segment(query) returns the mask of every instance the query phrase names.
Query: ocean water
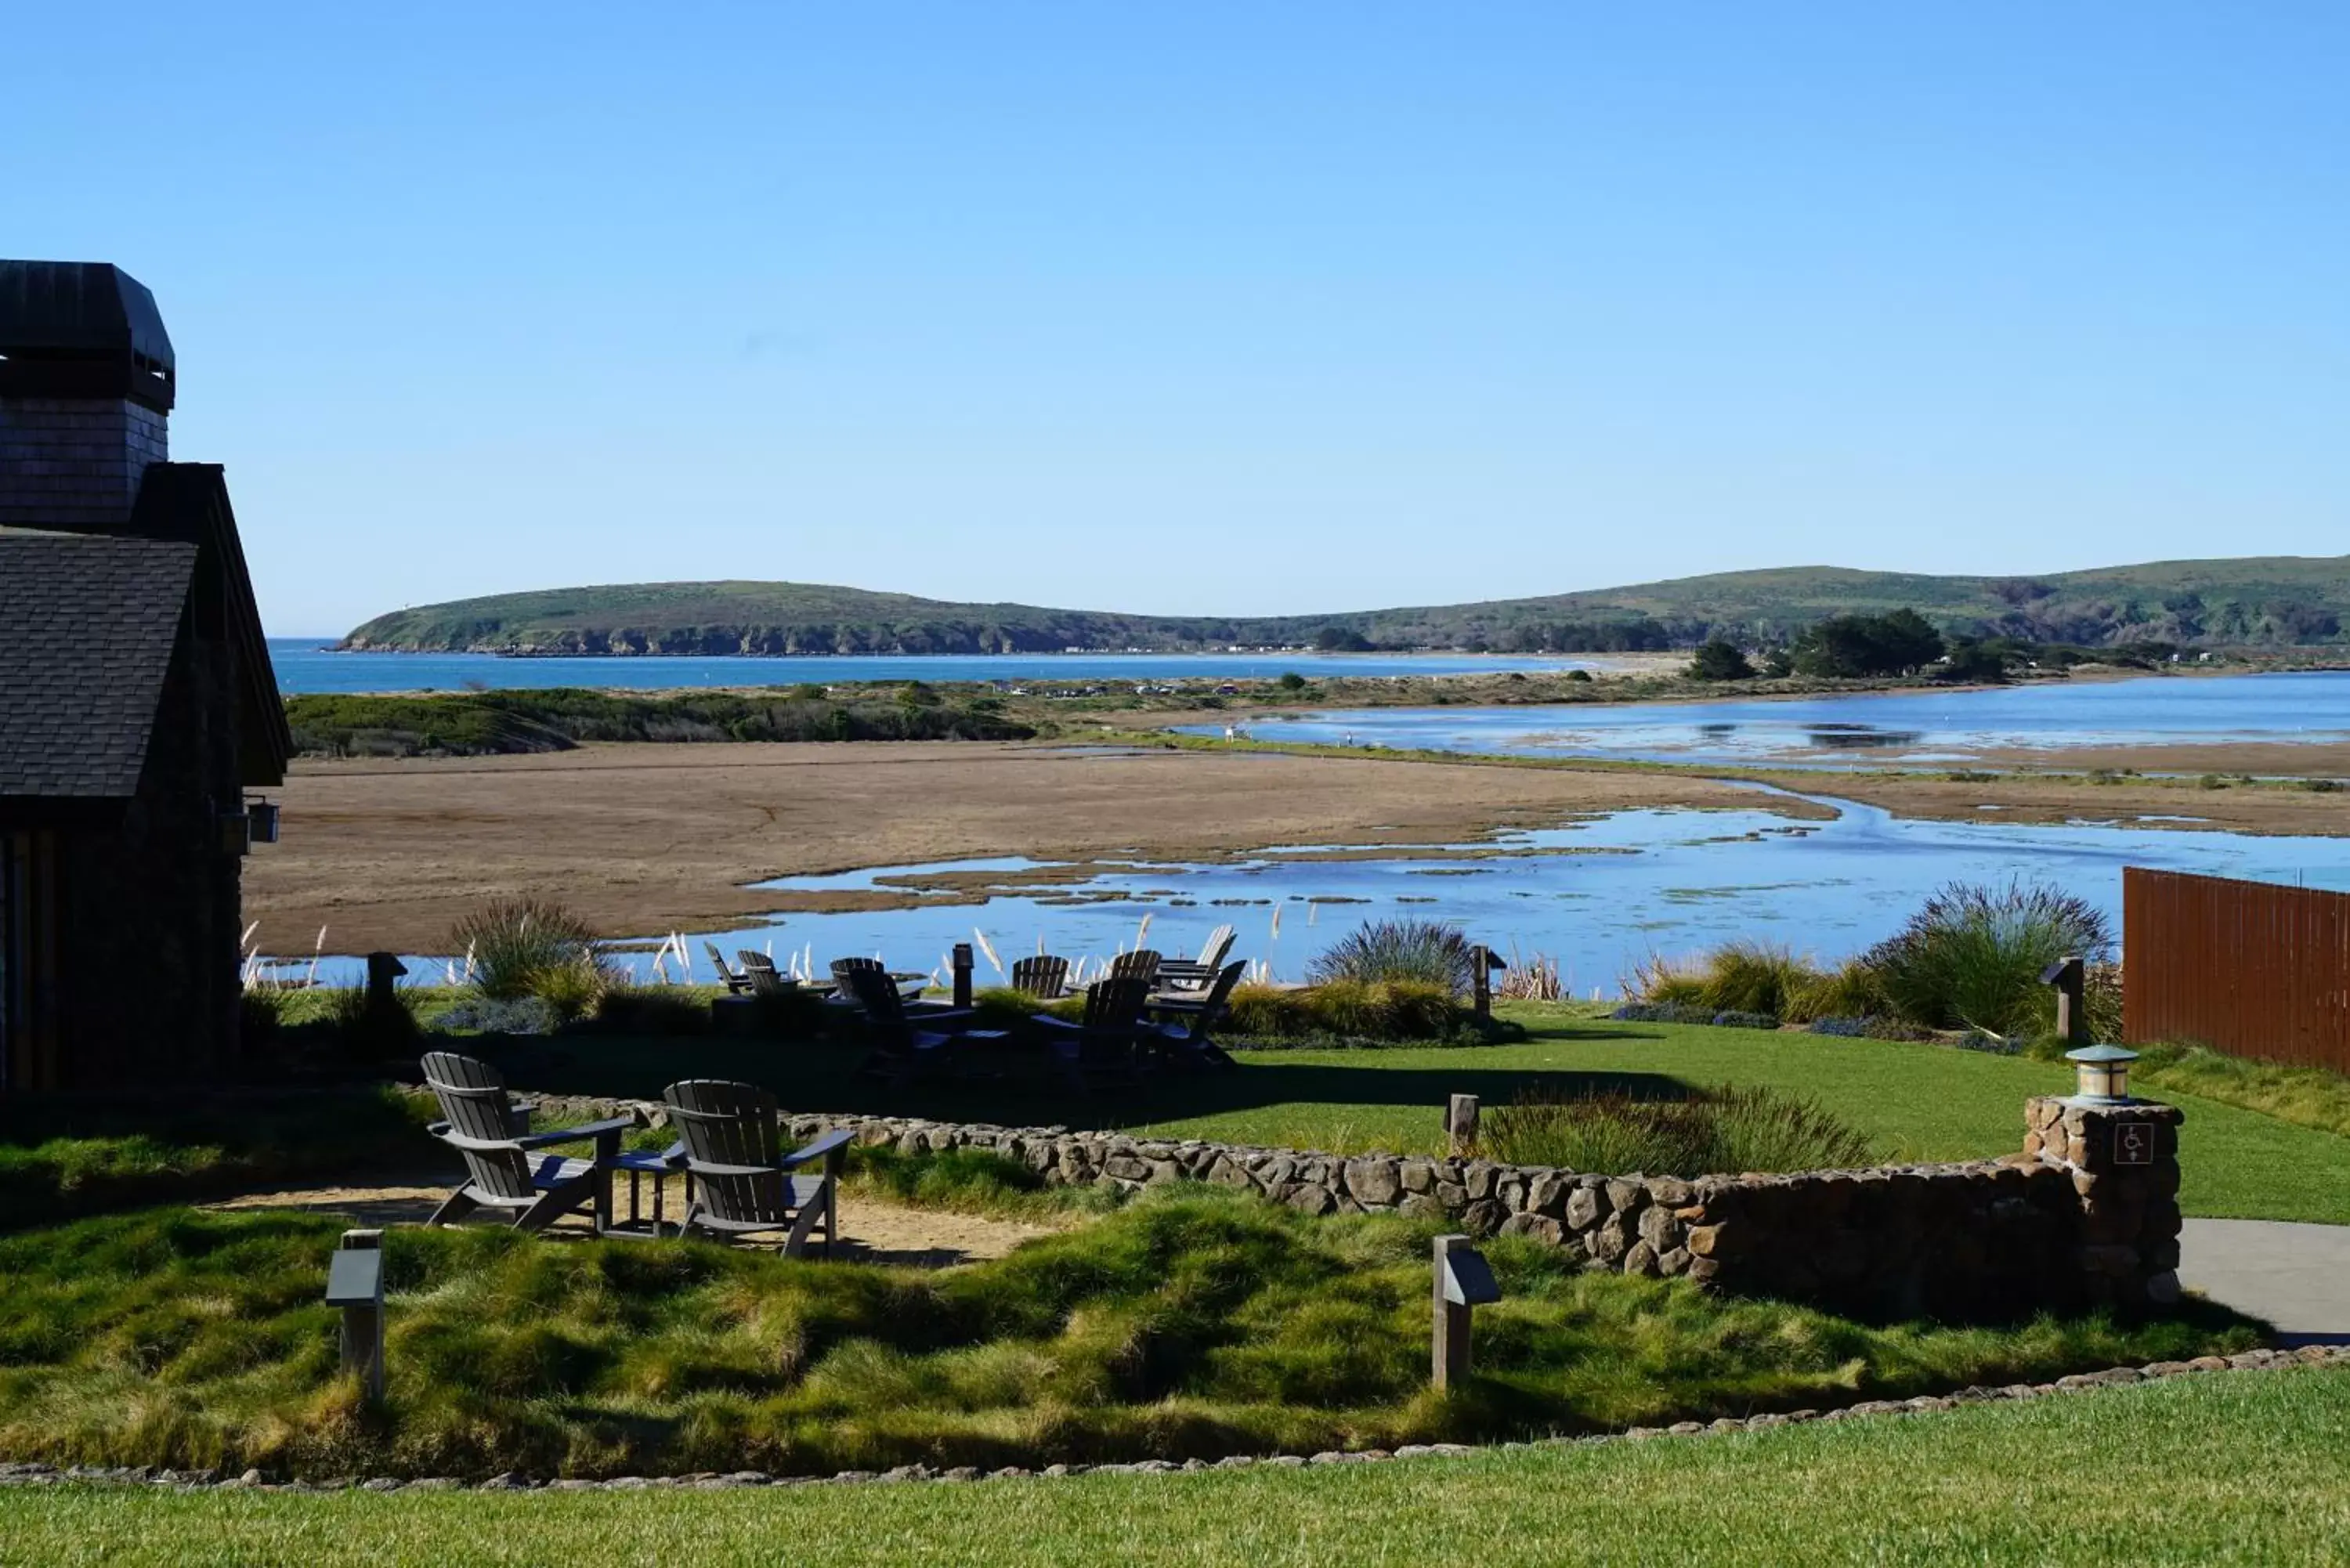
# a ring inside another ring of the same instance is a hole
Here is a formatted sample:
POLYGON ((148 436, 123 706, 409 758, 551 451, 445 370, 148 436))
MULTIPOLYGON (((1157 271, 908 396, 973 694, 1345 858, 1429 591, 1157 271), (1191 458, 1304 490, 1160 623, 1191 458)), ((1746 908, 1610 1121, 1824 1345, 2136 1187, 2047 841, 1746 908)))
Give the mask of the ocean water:
MULTIPOLYGON (((1862 768, 1965 761, 1991 750, 2229 742, 2332 742, 2350 739, 2350 670, 2047 682, 1991 689, 1899 692, 1805 699, 1479 708, 1378 709, 1298 713, 1253 721, 1247 732, 1260 739, 1534 755, 1574 755, 1682 763, 1862 768)), ((1195 733, 1222 733, 1220 724, 1188 727, 1195 733)))
POLYGON ((1350 676, 1430 675, 1607 667, 1606 659, 1513 656, 1282 653, 1099 654, 962 656, 650 657, 506 658, 484 654, 333 652, 328 639, 270 638, 268 645, 281 691, 289 693, 355 693, 569 687, 644 690, 788 685, 803 682, 858 681, 1152 682, 1179 679, 1272 677, 1286 672, 1350 676))
MULTIPOLYGON (((1752 811, 1634 810, 1450 848, 1481 858, 1336 858, 1334 848, 1271 850, 1216 864, 1113 861, 1083 883, 1023 879, 1051 866, 1020 858, 885 867, 761 884, 779 890, 913 889, 924 901, 902 909, 791 915, 687 942, 696 976, 710 978, 702 944, 809 955, 818 974, 833 957, 869 953, 908 971, 941 964, 951 945, 983 930, 1004 964, 1041 947, 1064 956, 1104 958, 1134 944, 1147 913, 1149 945, 1167 953, 1196 951, 1217 924, 1237 927, 1236 956, 1268 961, 1278 978, 1302 979, 1314 956, 1368 919, 1423 918, 1450 921, 1499 950, 1552 955, 1579 994, 1615 990, 1619 977, 1648 955, 1684 953, 1742 937, 1778 941, 1827 961, 1858 951, 1887 935, 1935 888, 1950 880, 2051 882, 2092 899, 2119 925, 2123 866, 2135 865, 2350 890, 2350 838, 2268 836, 2158 828, 2142 818, 2057 826, 1900 820, 1876 807, 1833 800, 1834 819, 1814 822, 1781 815, 1764 792, 1752 811), (987 871, 1009 888, 983 905, 948 903, 924 878, 954 871, 987 871)), ((328 961, 329 978, 355 978, 352 961, 328 961)), ((411 963, 427 979, 443 973, 437 958, 411 963)), ((638 973, 650 971, 647 953, 623 953, 638 973)))

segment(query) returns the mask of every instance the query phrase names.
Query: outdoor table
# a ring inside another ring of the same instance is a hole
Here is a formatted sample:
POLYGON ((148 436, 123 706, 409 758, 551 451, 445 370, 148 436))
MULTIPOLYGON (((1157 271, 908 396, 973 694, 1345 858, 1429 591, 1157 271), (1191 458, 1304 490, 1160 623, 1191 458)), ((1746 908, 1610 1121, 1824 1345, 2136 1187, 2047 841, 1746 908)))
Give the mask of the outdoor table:
POLYGON ((608 1222, 602 1233, 613 1237, 629 1239, 660 1239, 664 1218, 664 1179, 683 1169, 682 1160, 666 1150, 623 1151, 608 1164, 613 1171, 628 1173, 629 1196, 628 1220, 608 1222), (653 1177, 652 1215, 649 1227, 643 1220, 640 1201, 640 1181, 646 1174, 653 1177))

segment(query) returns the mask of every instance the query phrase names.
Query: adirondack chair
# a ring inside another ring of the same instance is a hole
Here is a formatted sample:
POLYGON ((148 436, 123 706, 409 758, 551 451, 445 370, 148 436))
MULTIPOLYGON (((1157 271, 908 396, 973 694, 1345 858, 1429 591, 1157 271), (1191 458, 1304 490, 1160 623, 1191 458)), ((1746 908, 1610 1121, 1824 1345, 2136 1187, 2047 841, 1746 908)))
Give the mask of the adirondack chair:
POLYGON ((664 1093, 671 1123, 681 1137, 669 1153, 687 1176, 688 1201, 681 1230, 725 1241, 758 1233, 784 1231, 783 1252, 790 1257, 803 1256, 811 1235, 821 1229, 824 1256, 830 1257, 837 1234, 837 1188, 851 1133, 835 1129, 790 1154, 782 1152, 778 1104, 773 1093, 754 1085, 718 1080, 688 1080, 670 1085, 664 1093), (817 1167, 816 1174, 795 1174, 809 1165, 817 1167))
POLYGON ((1113 979, 1139 978, 1148 986, 1155 983, 1163 961, 1160 954, 1154 950, 1139 949, 1118 956, 1112 961, 1107 978, 1113 979))
POLYGON ((1232 990, 1246 972, 1246 962, 1236 961, 1220 970, 1205 993, 1197 995, 1163 995, 1150 999, 1149 1011, 1160 1016, 1150 1026, 1154 1044, 1162 1056, 1187 1065, 1206 1065, 1227 1069, 1237 1068, 1236 1061, 1211 1038, 1211 1032, 1222 1019, 1232 990))
POLYGON ((920 994, 930 976, 889 972, 879 960, 861 957, 831 960, 829 967, 834 981, 845 993, 849 988, 848 976, 852 973, 867 973, 879 976, 896 988, 909 1003, 920 1006, 939 1005, 919 1002, 920 994))
POLYGON ((1013 989, 1043 1000, 1055 1000, 1066 994, 1069 963, 1066 958, 1041 954, 1017 960, 1012 968, 1011 981, 1013 989))
POLYGON ((619 1136, 637 1123, 628 1116, 535 1135, 527 1131, 527 1111, 518 1114, 500 1075, 485 1063, 452 1053, 434 1052, 422 1057, 423 1073, 445 1118, 427 1129, 463 1155, 469 1179, 448 1197, 427 1222, 433 1225, 450 1224, 484 1207, 509 1216, 515 1230, 540 1231, 563 1214, 588 1205, 599 1234, 610 1228, 610 1174, 619 1156, 619 1136), (587 1159, 537 1152, 552 1146, 591 1138, 595 1141, 596 1156, 587 1159))
POLYGON ((1196 959, 1162 959, 1158 968, 1158 981, 1162 989, 1176 992, 1204 992, 1213 984, 1229 954, 1235 938, 1234 928, 1227 923, 1214 929, 1196 959))
POLYGON ((1003 1032, 969 1030, 970 1023, 978 1016, 974 1011, 913 1010, 879 965, 869 969, 853 967, 841 971, 844 987, 865 1013, 870 1047, 858 1072, 861 1075, 879 1075, 899 1084, 945 1059, 966 1036, 1001 1040, 1003 1032))
POLYGON ((739 950, 737 957, 752 994, 771 997, 789 995, 796 990, 798 981, 779 972, 769 956, 754 950, 739 950))
MULTIPOLYGON (((713 942, 705 941, 703 945, 715 972, 726 987, 729 994, 746 994, 754 991, 754 982, 747 972, 731 968, 721 951, 713 942)), ((772 962, 768 966, 772 973, 772 962)))
POLYGON ((1062 1071, 1080 1092, 1088 1092, 1099 1083, 1115 1083, 1137 1087, 1150 1064, 1144 1049, 1145 1025, 1141 1015, 1150 987, 1144 978, 1114 975, 1087 987, 1084 1020, 1076 1023, 1039 1014, 1031 1021, 1050 1044, 1062 1071))

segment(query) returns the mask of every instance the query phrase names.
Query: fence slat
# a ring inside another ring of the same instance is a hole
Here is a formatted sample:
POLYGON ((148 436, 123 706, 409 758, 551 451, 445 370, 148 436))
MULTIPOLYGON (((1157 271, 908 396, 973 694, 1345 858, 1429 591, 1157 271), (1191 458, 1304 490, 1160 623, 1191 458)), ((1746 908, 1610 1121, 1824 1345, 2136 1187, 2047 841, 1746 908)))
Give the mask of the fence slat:
POLYGON ((2196 1041, 2231 1054, 2350 1072, 2350 894, 2131 867, 2124 869, 2124 1033, 2128 1042, 2196 1041))

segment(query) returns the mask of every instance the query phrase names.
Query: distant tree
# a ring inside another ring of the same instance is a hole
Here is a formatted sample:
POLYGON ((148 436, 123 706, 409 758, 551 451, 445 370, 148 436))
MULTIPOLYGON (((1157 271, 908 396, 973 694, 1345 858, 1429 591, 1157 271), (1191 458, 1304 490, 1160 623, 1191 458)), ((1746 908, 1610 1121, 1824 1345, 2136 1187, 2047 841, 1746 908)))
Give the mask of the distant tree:
POLYGON ((1288 691, 1296 691, 1304 689, 1306 684, 1305 678, 1295 671, 1282 673, 1275 683, 1283 690, 1288 691))
POLYGON ((1747 680, 1752 678, 1756 672, 1744 652, 1732 643, 1718 638, 1707 641, 1697 649, 1689 669, 1689 674, 1694 679, 1710 681, 1747 680))
POLYGON ((1858 678, 1915 672, 1941 656, 1945 646, 1941 635, 1916 611, 1905 607, 1883 616, 1851 615, 1834 617, 1814 624, 1798 639, 1793 651, 1793 668, 1806 675, 1836 678, 1858 678))
POLYGON ((2007 660, 2000 648, 1977 640, 1961 640, 1951 645, 1945 663, 1937 672, 1936 679, 1956 683, 2004 683, 2008 679, 2007 660))
POLYGON ((1373 646, 1360 631, 1341 626, 1330 625, 1321 628, 1315 638, 1315 647, 1324 651, 1362 652, 1371 650, 1373 646))

